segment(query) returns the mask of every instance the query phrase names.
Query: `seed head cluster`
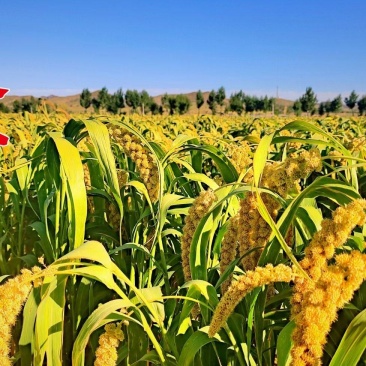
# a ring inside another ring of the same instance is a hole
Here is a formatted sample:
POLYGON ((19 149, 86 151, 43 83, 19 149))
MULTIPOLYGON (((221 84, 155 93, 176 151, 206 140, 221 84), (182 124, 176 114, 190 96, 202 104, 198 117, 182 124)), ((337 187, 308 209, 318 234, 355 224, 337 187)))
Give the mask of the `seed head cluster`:
POLYGON ((190 250, 193 237, 196 229, 200 221, 203 217, 208 211, 211 206, 217 199, 212 189, 207 191, 202 191, 198 197, 195 200, 189 210, 188 214, 185 219, 185 224, 183 228, 183 234, 181 240, 181 246, 183 271, 184 275, 185 281, 191 281, 190 260, 190 250))
POLYGON ((159 175, 157 166, 154 162, 152 157, 148 149, 142 145, 142 143, 138 137, 124 129, 113 126, 110 129, 110 133, 112 137, 122 148, 126 154, 136 165, 136 167, 139 172, 140 176, 146 187, 152 202, 156 202, 159 194, 159 175))
POLYGON ((274 282, 290 282, 293 276, 291 267, 281 264, 275 266, 269 264, 265 267, 256 267, 254 271, 249 271, 244 275, 238 277, 237 281, 233 282, 225 293, 218 305, 214 313, 209 329, 208 335, 212 337, 219 331, 224 324, 226 320, 241 300, 250 292, 254 289, 261 286, 270 284, 274 282))
POLYGON ((251 152, 251 151, 250 147, 246 141, 242 141, 239 145, 233 144, 229 144, 227 148, 227 154, 226 154, 232 163, 239 174, 248 168, 248 167, 252 162, 252 160, 250 156, 251 152))
POLYGON ((270 189, 276 192, 280 195, 285 198, 291 190, 300 191, 299 180, 307 177, 312 171, 320 171, 322 167, 322 164, 320 152, 317 148, 313 148, 308 151, 304 151, 298 156, 290 156, 282 163, 277 162, 266 166, 263 173, 262 186, 270 189))
POLYGON ((209 336, 213 336, 223 325, 230 314, 245 295, 257 287, 270 284, 277 281, 294 282, 293 293, 291 300, 291 315, 295 322, 295 328, 292 335, 293 345, 291 352, 293 366, 303 366, 320 365, 326 338, 337 315, 337 311, 352 299, 354 293, 366 278, 366 255, 356 250, 347 253, 335 254, 335 250, 344 244, 356 225, 363 225, 366 221, 366 200, 359 199, 344 207, 340 207, 335 210, 331 219, 323 219, 321 226, 321 230, 315 234, 309 245, 305 250, 305 257, 299 264, 309 277, 303 277, 296 267, 292 268, 281 264, 275 267, 268 265, 264 268, 257 267, 253 270, 249 270, 244 276, 240 276, 237 281, 233 282, 225 293, 214 313, 209 330, 209 336))
POLYGON ((360 136, 362 137, 351 137, 351 138, 346 144, 345 142, 345 147, 349 150, 353 152, 356 151, 361 151, 365 148, 366 144, 366 137, 364 136, 360 136))
POLYGON ((120 189, 127 184, 128 178, 128 173, 124 170, 117 170, 117 177, 119 186, 119 190, 120 189))
MULTIPOLYGON (((239 254, 242 258, 242 266, 247 270, 252 270, 256 267, 259 258, 265 245, 266 244, 271 233, 270 227, 262 217, 258 210, 257 200, 254 193, 248 193, 244 199, 240 201, 240 206, 238 228, 239 235, 238 239, 239 245, 239 254), (252 252, 248 253, 249 250, 253 250, 252 252)), ((276 218, 279 205, 277 202, 268 195, 263 195, 262 198, 267 208, 273 219, 276 218)))
POLYGON ((121 216, 118 208, 117 205, 112 202, 111 204, 110 202, 106 204, 106 211, 107 219, 108 223, 112 226, 113 229, 118 230, 119 230, 121 216))
POLYGON ((91 187, 91 183, 90 172, 87 164, 85 163, 83 164, 84 178, 84 182, 87 189, 90 189, 91 187))
MULTIPOLYGON (((220 269, 220 273, 223 274, 231 262, 235 259, 237 252, 238 225, 239 215, 234 216, 229 219, 228 227, 222 242, 221 246, 220 269)), ((222 284, 221 289, 222 295, 226 292, 232 280, 232 274, 222 284)))
MULTIPOLYGON (((261 216, 257 208, 257 201, 254 193, 249 193, 240 203, 240 211, 239 230, 240 234, 239 241, 239 252, 240 256, 244 256, 242 260, 242 265, 246 270, 250 270, 254 269, 258 262, 260 255, 270 236, 271 232, 270 226, 266 222, 261 216), (248 251, 257 247, 260 248, 247 255, 248 251)), ((265 167, 261 183, 263 187, 270 189, 285 198, 291 190, 301 190, 298 183, 299 179, 304 178, 313 171, 321 169, 321 158, 319 150, 314 148, 309 151, 305 151, 296 157, 289 157, 282 163, 277 162, 265 167)), ((262 193, 261 197, 269 213, 274 220, 276 219, 280 205, 270 194, 262 193)))
POLYGON ((99 345, 96 351, 96 358, 93 366, 116 366, 118 357, 117 353, 117 349, 120 342, 124 340, 124 334, 121 328, 122 323, 116 324, 110 323, 105 326, 105 331, 99 338, 99 345))
POLYGON ((0 365, 7 366, 12 364, 9 357, 11 336, 11 331, 16 322, 18 316, 32 288, 32 277, 33 273, 29 270, 23 269, 19 275, 13 278, 8 280, 0 286, 0 365))
POLYGON ((296 325, 292 336, 294 343, 292 351, 293 365, 319 365, 327 335, 331 328, 331 324, 336 320, 338 310, 351 300, 354 293, 360 286, 366 277, 366 256, 357 251, 335 255, 335 249, 341 246, 346 240, 355 226, 363 224, 366 220, 366 200, 356 200, 347 206, 338 208, 333 214, 332 220, 328 219, 323 220, 321 230, 314 237, 305 251, 305 257, 300 263, 301 267, 307 272, 310 278, 296 277, 293 296, 291 301, 292 305, 291 313, 296 325), (332 258, 336 259, 334 264, 328 263, 332 258))

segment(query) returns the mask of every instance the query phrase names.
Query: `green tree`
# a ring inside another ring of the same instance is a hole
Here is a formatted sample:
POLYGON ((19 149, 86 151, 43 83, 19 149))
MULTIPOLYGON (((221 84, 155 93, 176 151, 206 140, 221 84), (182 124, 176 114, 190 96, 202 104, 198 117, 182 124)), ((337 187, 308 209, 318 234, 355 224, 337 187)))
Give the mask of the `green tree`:
POLYGON ((10 108, 5 105, 5 104, 1 102, 0 105, 0 112, 4 113, 8 113, 10 112, 10 108))
POLYGON ((95 98, 92 98, 91 104, 93 107, 95 113, 99 113, 100 111, 100 104, 101 106, 99 99, 95 98))
POLYGON ((235 112, 239 115, 240 115, 243 113, 244 109, 244 104, 245 96, 241 89, 239 92, 232 94, 231 95, 229 101, 229 110, 235 112))
POLYGON ((109 112, 113 114, 118 114, 118 108, 115 102, 115 100, 114 95, 111 95, 106 106, 106 111, 109 112))
POLYGON ((300 97, 301 107, 302 111, 306 112, 307 114, 312 113, 315 109, 317 101, 317 98, 314 92, 311 87, 307 87, 304 95, 300 97))
POLYGON ((324 102, 321 102, 319 105, 318 112, 320 116, 323 116, 325 113, 325 107, 324 102))
POLYGON ((101 109, 107 109, 107 107, 110 101, 110 97, 111 97, 109 93, 108 94, 108 89, 105 87, 104 87, 99 91, 98 95, 99 107, 101 109))
POLYGON ((153 101, 152 99, 146 90, 142 90, 140 94, 140 106, 142 115, 146 114, 144 113, 147 112, 148 112, 153 101))
POLYGON ((300 100, 299 99, 295 101, 292 107, 294 112, 296 116, 300 116, 302 111, 302 104, 300 100))
POLYGON ((107 111, 113 113, 113 114, 117 114, 121 111, 119 110, 125 107, 123 92, 122 89, 118 89, 114 94, 110 96, 106 107, 107 111))
POLYGON ((87 89, 83 89, 81 94, 80 95, 80 105, 85 109, 85 113, 90 106, 91 106, 92 96, 90 91, 86 88, 87 89))
POLYGON ((341 95, 338 95, 337 97, 330 102, 330 106, 331 112, 335 113, 339 113, 342 109, 342 100, 341 95))
POLYGON ((207 101, 207 103, 213 115, 216 114, 217 105, 216 94, 215 90, 212 90, 209 94, 207 101))
POLYGON ((332 111, 332 105, 330 100, 328 100, 322 104, 324 104, 324 109, 328 116, 332 111))
POLYGON ((196 95, 196 105, 198 109, 198 113, 200 113, 200 109, 204 103, 204 98, 202 93, 201 90, 199 90, 196 95))
POLYGON ((168 102, 168 98, 169 98, 167 93, 166 93, 162 96, 161 101, 161 102, 163 109, 165 108, 169 108, 168 102))
POLYGON ((253 96, 246 95, 244 99, 245 107, 245 111, 248 112, 254 112, 256 109, 256 100, 257 98, 253 96))
POLYGON ((216 93, 215 99, 217 103, 220 107, 223 107, 226 96, 225 88, 223 86, 221 87, 220 87, 216 93))
POLYGON ((358 98, 359 97, 354 90, 353 90, 348 98, 346 97, 344 100, 344 101, 347 106, 347 107, 351 109, 353 115, 353 108, 356 106, 358 98))
POLYGON ((360 116, 362 116, 365 111, 366 113, 366 95, 365 95, 360 99, 359 99, 357 103, 359 111, 360 116))
POLYGON ((12 104, 13 106, 13 111, 14 113, 18 113, 22 111, 22 105, 20 101, 18 100, 14 100, 12 104))
POLYGON ((175 96, 164 94, 164 95, 162 98, 162 104, 168 108, 170 116, 171 114, 172 116, 175 112, 177 108, 177 100, 175 96))
POLYGON ((160 113, 160 110, 161 106, 154 101, 153 100, 150 106, 150 110, 153 115, 156 115, 160 113))
POLYGON ((319 115, 323 116, 325 114, 329 115, 330 112, 332 112, 332 108, 336 106, 334 104, 332 107, 332 102, 330 100, 326 100, 328 101, 322 102, 320 104, 318 110, 319 115))
POLYGON ((115 94, 114 92, 115 101, 119 109, 123 109, 125 106, 125 101, 122 89, 120 87, 116 92, 115 94))
POLYGON ((30 99, 25 98, 21 98, 21 100, 15 100, 13 103, 13 112, 15 113, 27 111, 27 112, 34 113, 38 110, 39 103, 37 99, 32 96, 30 99))
POLYGON ((136 90, 127 90, 125 96, 126 105, 133 109, 131 110, 135 113, 137 109, 140 105, 140 93, 136 90))
POLYGON ((32 113, 33 111, 32 105, 30 101, 25 98, 23 98, 21 99, 22 111, 26 111, 32 113))
POLYGON ((267 112, 271 110, 272 110, 273 102, 274 104, 274 100, 273 98, 269 98, 267 95, 263 98, 262 99, 262 111, 267 112))
POLYGON ((191 103, 189 99, 186 95, 180 94, 176 96, 176 108, 177 112, 181 115, 188 112, 189 109, 191 105, 191 103))

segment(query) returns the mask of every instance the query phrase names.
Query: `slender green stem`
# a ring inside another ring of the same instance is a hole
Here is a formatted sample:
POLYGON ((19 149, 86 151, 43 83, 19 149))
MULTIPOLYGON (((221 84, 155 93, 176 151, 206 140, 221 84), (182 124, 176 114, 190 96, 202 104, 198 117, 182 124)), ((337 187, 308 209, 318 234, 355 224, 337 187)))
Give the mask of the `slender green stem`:
POLYGON ((240 365, 243 366, 247 366, 247 364, 245 361, 244 356, 242 352, 243 350, 238 345, 235 338, 232 333, 230 329, 226 324, 224 327, 224 328, 233 346, 234 350, 236 354, 240 365))
POLYGON ((162 266, 164 270, 163 276, 164 278, 164 282, 166 290, 166 293, 169 294, 171 293, 169 281, 167 268, 165 256, 165 251, 163 242, 161 236, 160 230, 159 229, 158 241, 160 253, 162 264, 162 266))

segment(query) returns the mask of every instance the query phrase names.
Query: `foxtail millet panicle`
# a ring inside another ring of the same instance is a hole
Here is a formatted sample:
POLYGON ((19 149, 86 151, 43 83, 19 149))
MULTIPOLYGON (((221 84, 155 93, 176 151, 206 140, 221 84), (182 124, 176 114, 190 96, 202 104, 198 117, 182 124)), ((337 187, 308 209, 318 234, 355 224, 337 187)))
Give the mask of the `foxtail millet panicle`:
POLYGON ((99 345, 96 351, 96 358, 93 366, 116 366, 118 356, 117 351, 120 342, 124 340, 124 334, 121 328, 122 323, 116 324, 110 323, 104 326, 105 331, 99 338, 99 345))
MULTIPOLYGON (((241 234, 239 238, 239 253, 242 258, 242 266, 247 270, 254 269, 263 250, 263 247, 266 245, 271 233, 271 229, 267 222, 263 219, 258 210, 256 197, 254 193, 248 193, 244 199, 240 202, 241 207, 239 213, 240 217, 239 224, 239 231, 241 234), (261 247, 247 255, 245 255, 248 251, 256 247, 261 247)), ((313 171, 321 169, 322 164, 319 150, 314 148, 309 151, 303 151, 298 157, 288 157, 283 163, 277 162, 265 165, 261 182, 261 186, 276 192, 281 196, 285 198, 290 190, 300 190, 298 183, 299 179, 304 178, 313 171)), ((277 200, 267 193, 262 193, 261 197, 269 213, 274 220, 276 219, 280 205, 277 200)), ((291 231, 288 237, 290 240, 291 231)))
MULTIPOLYGON (((335 257, 336 263, 323 270, 319 279, 316 281, 315 286, 307 286, 299 279, 295 279, 295 292, 293 298, 301 292, 302 296, 296 300, 301 302, 296 304, 296 315, 294 316, 295 308, 292 312, 296 326, 293 332, 292 337, 294 344, 292 351, 293 365, 302 364, 308 366, 319 364, 323 353, 323 348, 326 342, 326 338, 331 328, 332 323, 336 320, 338 310, 344 307, 344 305, 352 299, 354 293, 361 285, 366 278, 366 255, 355 250, 348 254, 342 254, 335 257)), ((309 280, 303 279, 304 283, 309 280)))
POLYGON ((106 205, 106 214, 107 222, 111 225, 114 230, 119 230, 120 226, 120 222, 121 218, 120 212, 118 206, 113 202, 107 202, 106 205))
POLYGON ((240 144, 236 144, 232 143, 228 144, 227 148, 227 152, 226 154, 235 168, 238 173, 239 174, 240 174, 248 168, 248 167, 252 162, 251 155, 250 157, 251 151, 250 147, 246 141, 242 141, 240 144))
MULTIPOLYGON (((238 234, 238 228, 239 214, 230 218, 227 229, 221 244, 220 261, 220 271, 221 277, 231 262, 236 259, 237 253, 237 248, 238 242, 237 244, 238 234)), ((224 294, 227 290, 232 280, 232 274, 221 284, 221 293, 224 294)))
POLYGON ((142 180, 146 187, 150 198, 152 202, 156 202, 159 195, 159 175, 158 168, 154 161, 150 152, 146 147, 142 145, 142 141, 136 136, 125 129, 117 126, 110 126, 110 134, 115 141, 119 144, 126 154, 134 162, 142 180))
POLYGON ((237 281, 233 281, 216 308, 208 332, 209 337, 213 337, 221 328, 227 319, 241 300, 250 292, 256 288, 265 285, 271 284, 274 282, 290 282, 293 277, 292 269, 288 266, 281 264, 274 266, 270 264, 264 267, 257 267, 252 271, 247 271, 246 274, 238 277, 237 281))
POLYGON ((310 279, 298 276, 294 280, 295 284, 291 301, 291 314, 296 326, 292 336, 294 343, 291 353, 293 360, 292 364, 309 366, 316 364, 320 365, 324 346, 326 342, 326 337, 337 316, 337 311, 350 301, 354 293, 366 278, 366 255, 354 250, 349 253, 340 254, 335 256, 335 249, 341 246, 347 239, 356 225, 363 225, 366 220, 366 201, 360 199, 354 201, 346 206, 337 208, 333 213, 332 219, 323 219, 321 230, 315 234, 310 244, 305 250, 305 257, 299 264, 308 274, 310 279), (336 259, 334 264, 327 263, 332 258, 336 259))
POLYGON ((200 221, 208 211, 211 206, 216 200, 216 196, 212 190, 207 191, 202 191, 199 195, 194 201, 192 205, 189 210, 188 214, 185 219, 185 223, 183 229, 183 234, 181 238, 181 251, 183 270, 185 281, 191 281, 190 258, 190 252, 192 240, 196 229, 200 221))
MULTIPOLYGON (((253 270, 256 266, 263 249, 266 244, 271 233, 270 227, 260 214, 258 210, 257 198, 255 194, 251 192, 248 192, 245 198, 240 201, 240 205, 238 225, 238 231, 240 234, 238 237, 239 257, 243 257, 242 264, 245 270, 253 270), (247 252, 255 248, 257 248, 248 254, 247 252)), ((275 219, 277 215, 277 211, 279 204, 267 194, 263 196, 263 201, 273 219, 275 219)))
MULTIPOLYGON (((8 280, 4 283, 0 285, 0 361, 0 365, 5 366, 11 365, 9 354, 10 349, 9 345, 11 340, 11 331, 24 304, 25 303, 32 288, 32 271, 26 269, 22 269, 20 274, 15 277, 8 280)), ((39 272, 39 267, 34 267, 38 269, 34 271, 39 272)))

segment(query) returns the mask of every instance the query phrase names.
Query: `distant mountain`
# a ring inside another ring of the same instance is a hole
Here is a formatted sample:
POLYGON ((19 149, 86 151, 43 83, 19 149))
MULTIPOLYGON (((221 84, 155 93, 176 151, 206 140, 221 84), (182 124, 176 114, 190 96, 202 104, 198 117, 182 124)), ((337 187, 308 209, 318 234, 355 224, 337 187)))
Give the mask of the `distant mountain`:
MULTIPOLYGON (((53 95, 46 96, 41 98, 52 104, 53 106, 61 109, 70 113, 84 113, 84 108, 80 106, 80 94, 75 94, 77 95, 65 96, 62 97, 53 95)), ((188 114, 197 114, 198 110, 196 106, 196 96, 197 92, 184 93, 188 97, 191 102, 191 106, 188 114)), ((15 100, 20 100, 23 98, 29 99, 32 96, 15 96, 11 95, 9 96, 5 96, 2 102, 6 105, 11 108, 12 104, 15 100)), ((209 93, 207 90, 206 92, 202 92, 205 102, 201 108, 200 111, 201 114, 212 114, 206 102, 208 98, 209 93)), ((280 98, 275 98, 276 102, 276 105, 280 106, 286 109, 293 104, 293 101, 280 98)), ((154 96, 153 98, 156 103, 161 104, 162 95, 154 96)), ((92 97, 97 97, 99 91, 92 92, 92 97)), ((124 110, 128 113, 129 109, 127 106, 124 110)), ((92 112, 92 106, 87 110, 92 112)), ((228 98, 225 101, 226 106, 228 103, 228 98)), ((217 110, 220 111, 220 108, 217 110)))
POLYGON ((40 98, 45 99, 50 99, 58 97, 55 95, 48 95, 50 96, 47 96, 43 97, 43 96, 40 98))

